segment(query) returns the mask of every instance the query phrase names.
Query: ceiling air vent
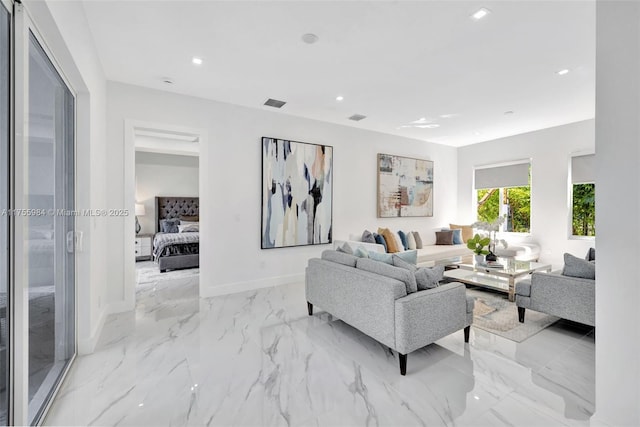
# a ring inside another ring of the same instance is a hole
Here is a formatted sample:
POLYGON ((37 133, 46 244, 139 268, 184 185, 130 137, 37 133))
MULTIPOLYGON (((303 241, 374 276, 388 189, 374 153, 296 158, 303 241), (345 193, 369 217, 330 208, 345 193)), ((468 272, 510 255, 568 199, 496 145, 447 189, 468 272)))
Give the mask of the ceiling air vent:
POLYGON ((282 101, 274 99, 268 98, 264 103, 264 105, 276 108, 281 108, 287 103, 284 101, 282 101))
POLYGON ((350 115, 349 120, 356 121, 360 121, 366 118, 366 116, 359 114, 355 114, 351 116, 350 115))

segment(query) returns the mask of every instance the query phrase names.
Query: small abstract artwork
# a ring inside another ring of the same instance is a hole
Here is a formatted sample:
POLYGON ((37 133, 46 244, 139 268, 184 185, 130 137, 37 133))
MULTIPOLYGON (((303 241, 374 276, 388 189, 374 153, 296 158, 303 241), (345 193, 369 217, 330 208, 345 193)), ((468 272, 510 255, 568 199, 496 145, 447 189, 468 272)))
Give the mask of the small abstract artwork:
POLYGON ((377 214, 378 218, 401 217, 433 217, 433 161, 410 158, 386 154, 378 154, 378 183, 377 214))
POLYGON ((262 137, 262 201, 261 248, 265 249, 309 245, 328 244, 332 243, 332 215, 333 147, 279 139, 262 137))

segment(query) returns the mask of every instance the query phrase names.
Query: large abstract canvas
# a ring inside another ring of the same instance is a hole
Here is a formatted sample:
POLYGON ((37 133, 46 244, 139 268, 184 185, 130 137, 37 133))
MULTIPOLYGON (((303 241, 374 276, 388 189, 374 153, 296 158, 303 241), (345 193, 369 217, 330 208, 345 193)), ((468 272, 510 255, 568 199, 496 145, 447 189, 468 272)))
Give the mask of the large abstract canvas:
POLYGON ((378 154, 378 185, 377 212, 379 218, 394 217, 433 217, 433 161, 416 159, 385 154, 378 154))
POLYGON ((306 143, 263 137, 262 142, 262 249, 308 245, 327 244, 332 242, 332 216, 333 150, 331 146, 306 143))

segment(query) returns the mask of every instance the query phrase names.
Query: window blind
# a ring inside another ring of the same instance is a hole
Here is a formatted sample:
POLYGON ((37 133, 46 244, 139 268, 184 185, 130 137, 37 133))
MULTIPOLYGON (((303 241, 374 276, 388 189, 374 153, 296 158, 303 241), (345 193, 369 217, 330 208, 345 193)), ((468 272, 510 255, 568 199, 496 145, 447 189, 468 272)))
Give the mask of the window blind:
POLYGON ((595 155, 593 154, 587 155, 575 156, 571 158, 571 176, 572 184, 576 184, 595 183, 595 155))
POLYGON ((516 164, 503 166, 489 167, 475 170, 475 189, 499 188, 508 187, 520 187, 529 185, 529 174, 530 162, 516 164))

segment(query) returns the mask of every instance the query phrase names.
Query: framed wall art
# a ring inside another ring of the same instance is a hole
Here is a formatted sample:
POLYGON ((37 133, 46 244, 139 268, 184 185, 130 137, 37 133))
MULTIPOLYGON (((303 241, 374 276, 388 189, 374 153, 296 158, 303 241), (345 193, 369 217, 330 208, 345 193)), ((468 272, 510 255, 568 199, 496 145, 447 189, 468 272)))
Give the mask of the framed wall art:
POLYGON ((386 154, 378 154, 377 163, 377 214, 378 218, 401 217, 433 217, 433 173, 434 165, 433 161, 410 158, 386 154))
POLYGON ((261 248, 266 249, 332 243, 332 215, 333 147, 326 145, 320 145, 273 138, 262 137, 262 197, 261 248))

